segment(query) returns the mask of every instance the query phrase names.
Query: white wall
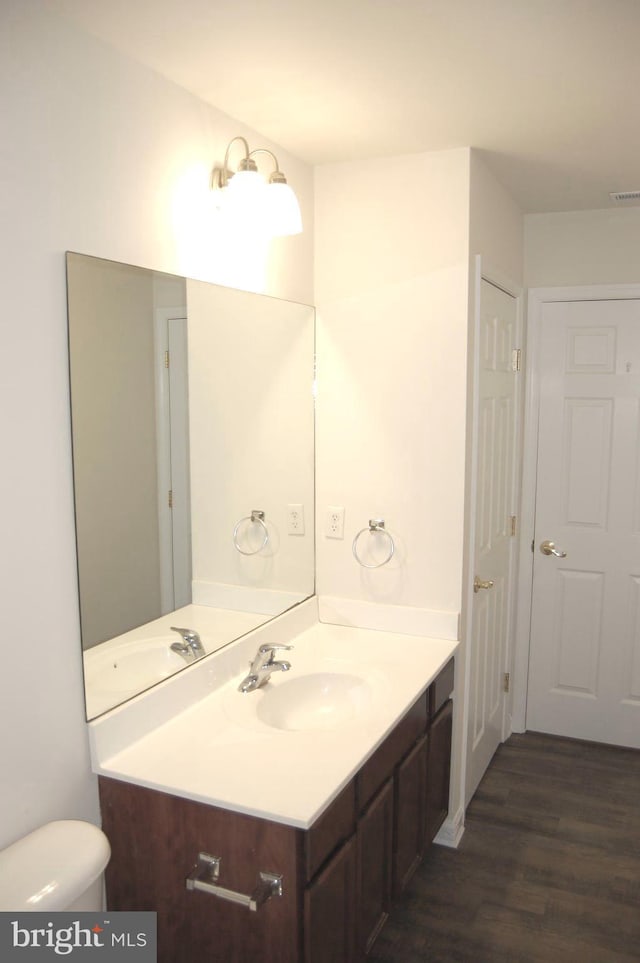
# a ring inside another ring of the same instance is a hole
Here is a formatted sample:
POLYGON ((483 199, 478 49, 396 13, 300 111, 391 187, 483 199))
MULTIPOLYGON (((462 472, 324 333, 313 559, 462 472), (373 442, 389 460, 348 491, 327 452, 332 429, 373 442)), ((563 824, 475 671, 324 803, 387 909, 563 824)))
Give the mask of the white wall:
POLYGON ((186 282, 189 325, 189 421, 194 602, 263 613, 279 612, 314 592, 314 435, 312 381, 314 346, 314 311, 308 306, 195 281, 186 282), (264 511, 269 541, 261 548, 265 533, 260 525, 244 521, 235 536, 241 549, 252 554, 244 555, 234 547, 233 535, 236 524, 255 509, 264 511), (288 534, 287 505, 303 505, 304 534, 288 534))
POLYGON ((319 167, 316 171, 316 299, 318 320, 317 477, 318 535, 318 594, 457 614, 460 608, 462 563, 469 219, 469 150, 462 149, 319 167), (398 547, 392 562, 372 572, 358 566, 350 548, 355 533, 376 517, 383 517, 398 547), (327 506, 345 507, 345 539, 329 540, 323 534, 327 506))
MULTIPOLYGON (((336 612, 345 621, 457 638, 463 578, 469 256, 470 150, 462 149, 321 167, 316 172, 316 297, 318 321, 318 374, 317 427, 318 595, 332 599, 320 617, 336 612), (375 517, 383 517, 398 547, 389 565, 371 571, 359 566, 351 554, 353 535, 375 517), (345 540, 326 539, 323 528, 327 506, 345 506, 345 540), (368 608, 372 602, 394 606, 382 612, 368 608)), ((462 796, 464 657, 457 659, 457 699, 454 728, 451 816, 458 819, 462 796)))
POLYGON ((48 819, 64 816, 99 819, 95 781, 90 772, 84 721, 75 565, 68 394, 64 252, 69 249, 312 303, 312 171, 248 129, 47 12, 40 0, 3 0, 0 12, 0 111, 3 121, 0 179, 0 254, 3 270, 1 410, 3 414, 1 491, 3 508, 2 595, 3 661, 0 696, 2 739, 0 810, 0 847, 48 819), (213 162, 222 160, 227 142, 238 133, 247 136, 251 145, 273 147, 300 199, 307 230, 302 236, 274 242, 270 252, 259 246, 224 245, 224 237, 211 228, 208 177, 213 162))
POLYGON ((525 284, 529 287, 618 283, 637 283, 640 275, 640 207, 630 207, 543 214, 530 214, 525 216, 525 284))
POLYGON ((484 268, 515 285, 522 286, 524 261, 523 247, 524 243, 523 215, 517 204, 495 177, 484 161, 480 152, 472 149, 470 171, 470 256, 480 255, 484 268))

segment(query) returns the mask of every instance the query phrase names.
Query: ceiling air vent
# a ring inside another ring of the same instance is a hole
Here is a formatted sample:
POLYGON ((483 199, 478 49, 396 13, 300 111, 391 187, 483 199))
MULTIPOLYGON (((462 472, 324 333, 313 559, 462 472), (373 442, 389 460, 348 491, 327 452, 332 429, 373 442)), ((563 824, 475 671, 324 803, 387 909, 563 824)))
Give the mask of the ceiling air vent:
POLYGON ((640 202, 640 190, 636 190, 634 191, 610 192, 609 195, 612 201, 616 203, 640 202))

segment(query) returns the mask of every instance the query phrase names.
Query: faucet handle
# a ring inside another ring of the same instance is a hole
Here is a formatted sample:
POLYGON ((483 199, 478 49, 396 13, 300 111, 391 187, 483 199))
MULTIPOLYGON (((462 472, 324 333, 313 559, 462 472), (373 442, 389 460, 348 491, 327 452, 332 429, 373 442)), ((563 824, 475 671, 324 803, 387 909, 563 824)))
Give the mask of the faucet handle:
POLYGON ((285 644, 264 644, 259 647, 259 653, 264 654, 272 653, 278 650, 291 650, 295 647, 293 645, 285 644))
POLYGON ((193 660, 201 658, 206 654, 206 650, 197 631, 187 628, 183 628, 171 626, 170 629, 180 634, 183 643, 174 643, 170 646, 173 651, 183 652, 184 649, 189 653, 193 660))
POLYGON ((274 655, 277 650, 290 650, 294 648, 292 645, 284 644, 264 644, 260 646, 258 651, 260 656, 268 656, 267 665, 274 663, 274 655))
POLYGON ((196 643, 200 641, 200 638, 198 632, 192 629, 187 628, 183 628, 171 626, 170 630, 178 633, 182 636, 183 640, 187 643, 192 642, 196 643))

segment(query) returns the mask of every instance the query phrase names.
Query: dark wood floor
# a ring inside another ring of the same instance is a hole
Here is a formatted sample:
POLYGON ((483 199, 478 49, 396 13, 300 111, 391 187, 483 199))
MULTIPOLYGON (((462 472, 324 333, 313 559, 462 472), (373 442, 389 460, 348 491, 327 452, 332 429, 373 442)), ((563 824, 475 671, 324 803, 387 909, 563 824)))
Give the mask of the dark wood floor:
POLYGON ((628 963, 640 960, 640 752, 528 733, 511 737, 498 751, 467 812, 465 835, 457 851, 433 845, 378 939, 370 958, 371 963, 546 963, 628 963))

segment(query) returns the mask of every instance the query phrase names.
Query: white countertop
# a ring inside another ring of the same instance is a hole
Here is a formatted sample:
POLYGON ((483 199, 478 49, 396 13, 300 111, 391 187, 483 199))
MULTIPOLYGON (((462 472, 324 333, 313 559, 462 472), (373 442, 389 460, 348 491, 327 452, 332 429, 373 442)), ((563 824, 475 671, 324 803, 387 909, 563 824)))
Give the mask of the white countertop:
MULTIPOLYGON (((370 683, 371 704, 338 728, 295 731, 273 728, 254 718, 253 708, 265 694, 260 690, 247 694, 237 693, 237 685, 247 672, 247 652, 254 654, 255 645, 242 640, 224 655, 229 665, 209 693, 127 745, 112 743, 116 750, 109 755, 94 752, 94 771, 102 775, 305 829, 311 825, 359 769, 454 653, 459 642, 317 623, 289 639, 295 650, 283 654, 292 663, 290 672, 273 674, 268 685, 272 689, 299 675, 343 663, 346 669, 358 664, 370 683)), ((203 665, 221 658, 223 653, 203 661, 203 665)))

